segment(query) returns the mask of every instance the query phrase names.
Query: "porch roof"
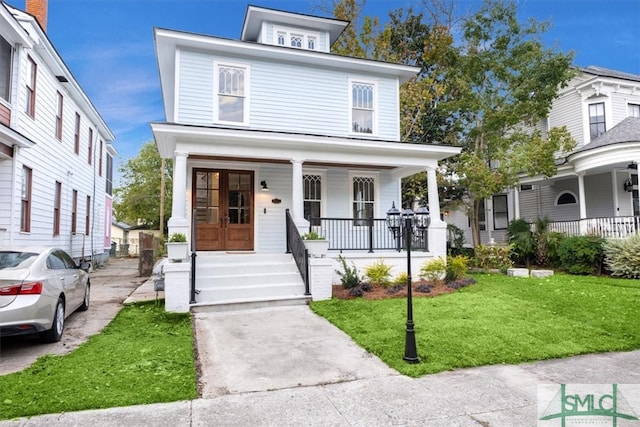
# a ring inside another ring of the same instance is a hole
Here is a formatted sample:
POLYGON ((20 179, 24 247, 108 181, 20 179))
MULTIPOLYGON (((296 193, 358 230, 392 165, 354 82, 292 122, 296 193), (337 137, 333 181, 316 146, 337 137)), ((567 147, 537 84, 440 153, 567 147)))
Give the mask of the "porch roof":
POLYGON ((403 143, 396 141, 376 140, 297 133, 176 124, 172 123, 150 123, 161 158, 173 158, 176 152, 184 152, 191 156, 208 156, 219 159, 242 159, 258 161, 287 162, 298 160, 308 163, 335 165, 351 165, 394 169, 394 173, 401 177, 424 171, 426 167, 436 167, 439 161, 460 153, 462 148, 444 145, 403 143))

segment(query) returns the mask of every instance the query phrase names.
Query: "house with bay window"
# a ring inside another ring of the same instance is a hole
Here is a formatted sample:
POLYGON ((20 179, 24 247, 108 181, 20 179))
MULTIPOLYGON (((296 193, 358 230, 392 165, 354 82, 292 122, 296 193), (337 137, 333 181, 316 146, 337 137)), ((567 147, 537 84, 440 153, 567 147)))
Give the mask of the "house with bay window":
POLYGON ((401 178, 426 170, 430 181, 428 204, 432 220, 427 233, 416 238, 420 247, 414 263, 419 269, 420 261, 445 254, 446 224, 440 220, 436 175, 437 162, 460 152, 456 147, 403 143, 400 139, 399 86, 416 75, 419 68, 331 54, 330 47, 349 23, 339 20, 248 6, 239 41, 157 27, 154 32, 166 120, 150 124, 161 157, 174 160, 172 215, 168 223, 169 233, 181 232, 189 236, 194 261, 165 264, 167 309, 180 311, 206 304, 297 301, 330 297, 339 254, 361 268, 383 258, 394 265, 395 274, 402 272, 406 254, 398 252, 398 238, 385 226, 385 214, 394 205, 401 208, 401 178), (330 241, 328 255, 320 258, 307 257, 300 235, 314 230, 330 241), (186 291, 189 281, 193 287, 190 296, 186 291))
POLYGON ((46 33, 47 1, 28 0, 26 13, 0 1, 0 246, 34 245, 55 246, 65 249, 76 259, 90 259, 98 264, 107 257, 110 246, 110 224, 112 200, 112 177, 113 157, 117 154, 112 144, 114 136, 49 40, 46 33))
MULTIPOLYGON (((577 76, 564 88, 560 90, 547 118, 539 124, 539 129, 545 132, 554 127, 566 126, 576 142, 576 148, 571 153, 557 153, 558 170, 555 176, 547 178, 542 176, 521 177, 519 186, 485 200, 480 222, 482 242, 506 242, 508 221, 522 217, 533 224, 539 218, 547 217, 551 222, 549 229, 571 235, 595 234, 607 238, 621 238, 640 231, 640 213, 638 183, 638 165, 640 161, 640 75, 590 66, 578 70, 577 76)), ((449 212, 446 219, 465 231, 466 242, 471 244, 471 233, 468 221, 463 212, 449 212)))

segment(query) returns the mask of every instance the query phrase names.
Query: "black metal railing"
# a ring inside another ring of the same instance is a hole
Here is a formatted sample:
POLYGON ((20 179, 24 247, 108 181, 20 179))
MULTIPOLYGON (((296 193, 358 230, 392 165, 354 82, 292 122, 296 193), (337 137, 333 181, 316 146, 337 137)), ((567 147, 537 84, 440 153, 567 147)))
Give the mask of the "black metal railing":
POLYGON ((196 241, 197 232, 196 228, 197 220, 197 213, 196 209, 193 209, 191 225, 191 262, 190 295, 190 304, 195 304, 196 302, 196 241))
MULTIPOLYGON (((329 250, 337 251, 366 250, 370 253, 383 250, 395 250, 400 251, 404 245, 403 239, 396 236, 388 229, 385 219, 371 218, 366 219, 309 217, 309 232, 313 231, 329 240, 329 250)), ((412 249, 428 251, 428 230, 423 233, 413 236, 412 249)))
POLYGON ((309 276, 309 270, 308 261, 309 257, 308 252, 292 217, 288 208, 285 212, 286 228, 286 253, 292 254, 305 285, 305 295, 310 295, 309 276))

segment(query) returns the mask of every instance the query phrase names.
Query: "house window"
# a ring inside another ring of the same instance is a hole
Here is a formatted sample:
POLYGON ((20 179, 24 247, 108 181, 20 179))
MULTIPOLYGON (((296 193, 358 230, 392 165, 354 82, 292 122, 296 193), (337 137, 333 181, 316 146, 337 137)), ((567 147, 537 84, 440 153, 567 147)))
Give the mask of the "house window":
POLYGON ((29 55, 27 58, 28 64, 27 62, 28 71, 27 69, 26 92, 26 107, 25 111, 30 117, 35 117, 35 107, 36 91, 37 69, 37 65, 29 55))
MULTIPOLYGON (((485 231, 486 229, 486 220, 485 201, 483 200, 482 199, 479 203, 478 220, 478 224, 480 232, 481 231, 485 231)), ((469 218, 468 222, 468 226, 471 227, 471 219, 469 218)))
POLYGON ((79 154, 80 148, 80 137, 81 119, 80 115, 76 112, 75 117, 74 141, 74 150, 75 154, 79 154))
POLYGON ((564 205, 576 204, 577 203, 577 199, 575 195, 571 192, 567 191, 560 193, 556 199, 555 205, 557 206, 564 205))
POLYGON ((60 140, 62 139, 62 132, 63 114, 64 96, 59 92, 57 92, 57 108, 55 128, 55 134, 57 139, 60 140))
POLYGON ((219 65, 217 69, 217 90, 217 120, 223 122, 228 122, 238 124, 244 124, 248 121, 247 114, 247 108, 248 88, 245 86, 248 79, 248 67, 236 66, 219 65))
POLYGON ((286 33, 284 32, 279 31, 277 34, 277 44, 283 46, 286 44, 286 33))
POLYGON ((521 185, 520 186, 520 191, 528 191, 533 190, 533 185, 529 184, 523 184, 521 185))
POLYGON ((99 142, 99 155, 98 153, 99 161, 99 165, 98 169, 99 173, 99 176, 102 176, 103 155, 103 142, 101 139, 99 142))
POLYGON ((21 189, 21 232, 30 232, 31 201, 32 185, 32 169, 23 166, 22 182, 21 189))
MULTIPOLYGON (((321 175, 313 174, 307 174, 303 176, 304 218, 309 219, 310 217, 317 218, 321 217, 322 185, 322 179, 321 175)), ((320 225, 318 220, 310 225, 320 225)))
POLYGON ((640 117, 640 104, 628 104, 628 116, 633 117, 640 117))
POLYGON ((367 177, 357 176, 353 178, 352 186, 353 196, 352 202, 354 225, 367 225, 366 219, 372 218, 374 217, 375 197, 375 181, 373 177, 367 177))
POLYGON ((60 234, 61 204, 61 200, 62 184, 56 181, 55 185, 54 198, 53 223, 53 236, 57 236, 60 234))
POLYGON ((93 150, 93 131, 90 127, 89 129, 88 146, 88 164, 90 165, 92 164, 93 150))
POLYGON ((10 99, 11 85, 12 63, 13 50, 11 45, 4 39, 0 36, 0 98, 8 102, 10 99))
POLYGON ((497 195, 493 197, 493 216, 494 230, 502 230, 507 229, 509 220, 508 215, 508 210, 507 195, 497 195))
POLYGON ((317 33, 309 33, 284 27, 278 27, 275 31, 276 37, 275 35, 274 44, 281 46, 287 46, 295 48, 311 50, 317 50, 318 38, 317 33))
POLYGON ((356 133, 373 134, 374 130, 375 96, 375 85, 371 83, 359 82, 351 82, 351 89, 352 93, 351 100, 351 114, 352 132, 356 133))
POLYGON ((111 155, 107 153, 106 160, 106 192, 109 196, 113 194, 113 159, 111 155))
POLYGON ((310 50, 316 50, 317 41, 316 37, 311 36, 307 38, 307 48, 310 50))
POLYGON ((303 46, 303 42, 304 36, 299 34, 292 34, 290 38, 290 46, 293 47, 298 48, 302 48, 303 46))
POLYGON ((77 230, 77 224, 78 202, 78 191, 73 189, 72 200, 71 225, 71 232, 72 234, 76 234, 77 230))
POLYGON ((87 195, 86 202, 86 206, 85 227, 85 235, 88 236, 90 235, 90 222, 91 202, 91 197, 87 195))
POLYGON ((595 139, 600 135, 606 132, 605 113, 604 108, 604 103, 598 103, 594 104, 589 104, 589 116, 590 132, 591 140, 595 139))

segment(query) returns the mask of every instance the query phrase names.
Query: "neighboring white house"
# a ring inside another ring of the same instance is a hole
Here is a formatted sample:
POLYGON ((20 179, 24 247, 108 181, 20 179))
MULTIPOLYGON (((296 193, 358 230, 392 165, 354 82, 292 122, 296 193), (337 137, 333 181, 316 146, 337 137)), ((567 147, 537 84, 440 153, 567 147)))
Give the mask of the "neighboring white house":
MULTIPOLYGON (((438 161, 460 152, 457 147, 400 143, 399 86, 420 71, 416 67, 359 59, 331 54, 330 47, 348 24, 344 21, 248 6, 240 41, 159 28, 154 32, 165 110, 166 122, 150 124, 161 157, 174 159, 172 218, 168 221, 169 233, 182 232, 190 237, 194 222, 199 264, 207 254, 247 251, 258 254, 284 254, 288 247, 285 214, 287 209, 301 234, 309 230, 309 217, 323 217, 312 222, 331 242, 330 258, 341 253, 362 265, 371 263, 380 257, 401 257, 394 250, 394 239, 381 220, 369 229, 367 219, 383 219, 393 203, 401 207, 401 178, 426 170, 429 178, 429 207, 432 219, 428 234, 429 250, 417 256, 431 257, 445 254, 446 224, 440 220, 436 176, 438 161), (374 234, 371 245, 356 243, 356 238, 366 238, 370 229, 374 234), (329 229, 327 217, 338 219, 343 228, 329 229)), ((238 300, 251 298, 247 292, 236 296, 238 300)), ((206 292, 201 292, 196 299, 204 302, 206 292)), ((196 277, 198 290, 206 286, 196 277)), ((240 269, 246 272, 250 267, 244 264, 240 269)))
MULTIPOLYGON (((554 127, 567 126, 577 144, 575 150, 558 156, 558 169, 556 175, 549 179, 539 176, 521 178, 519 187, 485 200, 484 211, 481 220, 481 240, 485 243, 492 239, 499 243, 507 241, 506 231, 509 220, 522 218, 532 223, 546 216, 552 222, 551 229, 572 235, 595 234, 605 237, 623 237, 640 229, 640 216, 637 166, 640 162, 640 76, 596 67, 590 66, 582 69, 566 88, 560 90, 548 117, 539 126, 544 132, 554 127)), ((465 231, 466 243, 472 242, 468 218, 460 211, 448 213, 447 220, 465 231)))
POLYGON ((113 135, 46 35, 47 1, 27 0, 27 14, 0 1, 0 245, 38 245, 57 246, 66 250, 76 259, 85 258, 100 263, 109 255, 112 208, 112 165, 116 151, 112 145, 113 135))

